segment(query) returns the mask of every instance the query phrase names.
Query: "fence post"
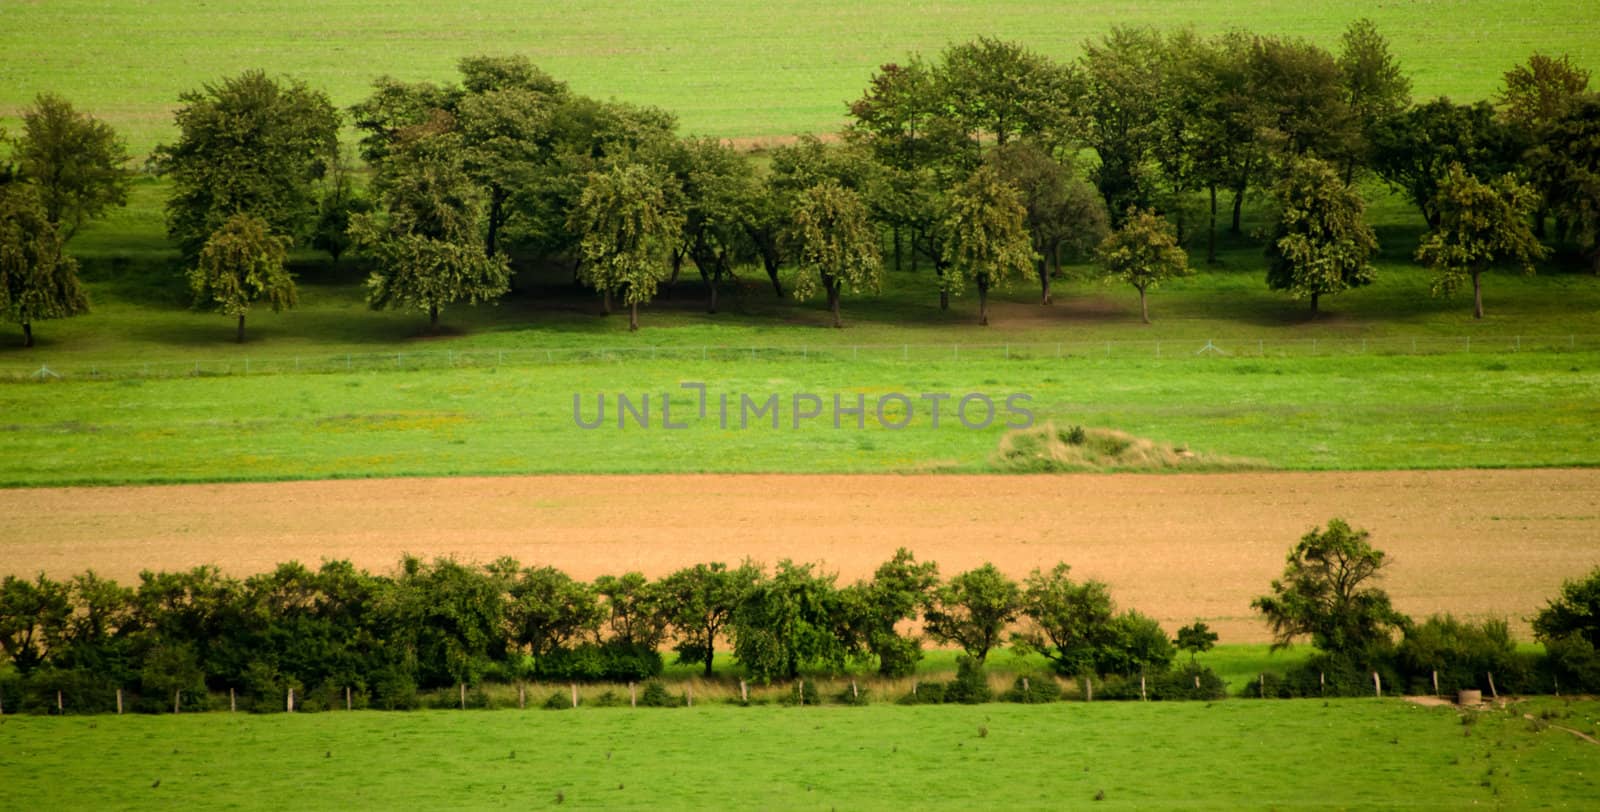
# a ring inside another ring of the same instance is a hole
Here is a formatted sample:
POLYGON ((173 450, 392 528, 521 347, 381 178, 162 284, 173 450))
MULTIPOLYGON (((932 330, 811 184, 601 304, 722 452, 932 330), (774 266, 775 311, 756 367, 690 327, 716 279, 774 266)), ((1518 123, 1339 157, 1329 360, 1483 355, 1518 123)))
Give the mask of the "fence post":
POLYGON ((294 712, 294 688, 289 688, 287 693, 286 710, 290 713, 294 712))
POLYGON ((747 705, 749 701, 747 684, 745 680, 741 678, 740 683, 741 699, 742 703, 747 705))
POLYGON ((687 707, 693 707, 693 699, 692 684, 685 684, 686 700, 687 707))
POLYGON ((465 687, 464 682, 458 682, 459 694, 459 707, 461 710, 465 710, 465 687))
POLYGON ((636 684, 633 682, 629 682, 630 700, 630 707, 636 708, 637 706, 636 684))
POLYGON ((571 705, 574 709, 578 707, 578 695, 576 685, 575 683, 569 683, 571 695, 571 705))
POLYGON ((526 688, 525 683, 518 681, 518 695, 519 709, 525 709, 526 705, 526 688))
POLYGON ((1028 677, 1023 677, 1023 691, 1024 701, 1031 703, 1031 692, 1030 681, 1028 677))
POLYGON ((1493 678, 1492 672, 1486 672, 1491 691, 1491 695, 1493 698, 1498 699, 1498 695, 1493 678))
POLYGON ((117 715, 122 715, 123 711, 123 692, 120 687, 116 689, 116 711, 117 715))
POLYGON ((347 685, 345 689, 346 709, 348 711, 353 710, 351 688, 347 685))
POLYGON ((56 702, 58 713, 58 715, 64 715, 64 705, 62 691, 57 689, 56 694, 56 702))
POLYGON ((181 701, 181 689, 175 689, 174 700, 174 714, 180 713, 181 701))
POLYGON ((1439 689, 1437 671, 1433 669, 1432 674, 1432 679, 1433 691, 1435 696, 1439 696, 1439 689))
POLYGON ((1147 701, 1146 690, 1146 678, 1144 673, 1142 671, 1140 681, 1140 687, 1141 701, 1147 701))
POLYGON ((1377 671, 1372 672, 1375 689, 1375 695, 1380 698, 1382 697, 1381 684, 1381 679, 1377 671))
MULTIPOLYGON (((229 689, 230 701, 230 713, 236 712, 236 699, 235 690, 231 685, 229 689)), ((119 688, 118 694, 119 704, 119 712, 120 714, 121 696, 121 692, 119 688)))
POLYGON ((1258 676, 1258 692, 1259 698, 1264 698, 1264 673, 1260 673, 1258 676))

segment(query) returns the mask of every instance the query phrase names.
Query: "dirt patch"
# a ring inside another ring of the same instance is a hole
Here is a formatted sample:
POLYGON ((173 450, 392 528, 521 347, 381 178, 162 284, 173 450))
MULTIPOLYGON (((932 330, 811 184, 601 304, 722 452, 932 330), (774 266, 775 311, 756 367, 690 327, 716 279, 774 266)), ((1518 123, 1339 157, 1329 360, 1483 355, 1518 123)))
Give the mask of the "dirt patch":
POLYGON ((0 573, 66 576, 88 568, 127 583, 142 569, 177 569, 210 562, 241 576, 284 561, 347 558, 371 570, 388 571, 402 553, 489 561, 501 555, 560 567, 581 578, 634 569, 656 576, 702 560, 817 560, 849 581, 864 576, 902 545, 951 574, 990 560, 1014 576, 1065 560, 1079 577, 1105 579, 1119 603, 1152 614, 1171 628, 1203 618, 1229 642, 1265 641, 1266 632, 1247 606, 1281 571, 1287 550, 1304 532, 1336 515, 1369 530, 1394 563, 1385 584, 1402 612, 1505 616, 1526 636, 1526 620, 1569 578, 1581 575, 1600 562, 1600 470, 1461 471, 998 476, 564 476, 370 480, 0 491, 0 573))
POLYGON ((990 457, 990 468, 998 472, 1018 473, 1091 472, 1151 472, 1177 470, 1201 471, 1246 470, 1268 468, 1263 462, 1194 452, 1183 446, 1159 443, 1112 429, 1076 426, 1057 426, 1050 421, 1040 426, 1007 432, 1000 440, 997 451, 990 457))

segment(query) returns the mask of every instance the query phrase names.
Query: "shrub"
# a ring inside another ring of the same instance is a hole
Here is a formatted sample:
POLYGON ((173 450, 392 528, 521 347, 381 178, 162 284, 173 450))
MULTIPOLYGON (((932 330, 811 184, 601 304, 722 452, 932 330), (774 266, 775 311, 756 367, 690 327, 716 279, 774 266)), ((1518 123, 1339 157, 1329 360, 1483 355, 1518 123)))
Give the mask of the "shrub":
POLYGON ((836 704, 851 706, 864 706, 869 704, 869 690, 862 688, 846 684, 841 691, 831 697, 836 704))
POLYGON ((1448 615, 1432 617, 1408 630, 1397 652, 1398 665, 1407 678, 1410 692, 1416 694, 1433 693, 1432 675, 1437 670, 1439 692, 1449 694, 1464 689, 1488 690, 1487 674, 1493 672, 1497 688, 1509 691, 1522 691, 1528 683, 1528 670, 1517 655, 1505 620, 1489 620, 1479 624, 1459 621, 1448 615))
POLYGON ((571 708, 572 706, 570 693, 559 691, 551 694, 542 704, 541 707, 546 710, 565 710, 571 708))
POLYGON ((612 641, 599 645, 588 643, 566 649, 558 649, 539 658, 531 671, 536 678, 555 681, 600 682, 641 682, 659 676, 663 670, 663 661, 659 652, 641 645, 612 641))
POLYGON ((933 704, 942 704, 945 700, 946 687, 943 683, 931 682, 918 682, 911 693, 906 694, 897 700, 897 704, 906 705, 933 704))
POLYGON ((387 710, 409 710, 420 706, 416 683, 408 671, 400 669, 385 669, 374 675, 371 705, 376 708, 387 710))
POLYGON ((1188 663, 1164 672, 1147 681, 1147 693, 1150 699, 1162 701, 1187 700, 1214 700, 1226 697, 1225 683, 1211 668, 1192 663, 1188 663))
POLYGON ((809 706, 821 704, 821 699, 814 680, 803 680, 797 686, 795 690, 786 692, 779 699, 780 704, 790 706, 804 705, 809 706))
POLYGON ((947 685, 944 692, 944 701, 965 704, 978 704, 991 701, 993 697, 983 666, 971 657, 962 656, 957 659, 958 670, 956 679, 947 685))
POLYGON ((1551 639, 1546 644, 1545 668, 1562 691, 1569 693, 1600 693, 1600 653, 1586 638, 1576 635, 1551 639))
POLYGON ((1049 703, 1059 701, 1062 693, 1059 683, 1050 675, 1029 675, 1017 677, 1012 687, 1001 695, 1000 700, 1008 702, 1034 704, 1049 703))
POLYGON ((660 681, 652 681, 646 684, 638 699, 638 704, 647 707, 679 707, 685 703, 682 697, 671 694, 660 681))

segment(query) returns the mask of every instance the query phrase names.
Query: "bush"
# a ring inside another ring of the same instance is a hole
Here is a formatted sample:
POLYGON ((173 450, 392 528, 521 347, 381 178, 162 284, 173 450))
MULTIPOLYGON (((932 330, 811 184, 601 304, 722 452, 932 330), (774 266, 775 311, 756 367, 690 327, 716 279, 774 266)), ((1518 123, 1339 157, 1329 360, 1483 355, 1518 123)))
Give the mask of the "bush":
POLYGON ((850 685, 846 685, 840 692, 831 697, 836 704, 851 706, 864 706, 869 704, 869 690, 858 687, 854 688, 850 685))
POLYGON ((942 704, 945 700, 945 684, 934 682, 922 683, 918 682, 912 692, 906 694, 896 701, 898 705, 942 704))
POLYGON ((786 692, 779 700, 780 704, 788 706, 804 705, 809 706, 821 704, 821 699, 816 688, 815 680, 803 680, 797 686, 795 690, 786 692))
POLYGON ((546 710, 564 710, 572 708, 571 697, 570 693, 559 691, 551 694, 542 704, 541 707, 546 710))
POLYGON ((1014 682, 1012 688, 1002 694, 1000 700, 1008 702, 1034 704, 1052 703, 1060 700, 1062 691, 1059 683, 1051 675, 1028 675, 1027 677, 1019 676, 1014 682))
POLYGON ((1432 674, 1437 671, 1439 692, 1450 695, 1461 689, 1489 690, 1487 674, 1493 672, 1497 688, 1511 693, 1528 688, 1530 671, 1517 654, 1505 620, 1489 620, 1480 624, 1464 623, 1446 615, 1432 617, 1408 630, 1397 651, 1398 665, 1408 680, 1407 687, 1412 694, 1428 694, 1433 692, 1432 674))
POLYGON ((385 669, 375 674, 372 689, 371 706, 382 710, 410 710, 419 707, 420 702, 415 681, 407 671, 399 669, 385 669))
POLYGON ((559 649, 538 659, 531 670, 536 678, 553 681, 598 682, 641 682, 659 676, 665 667, 660 653, 654 649, 634 644, 612 641, 602 644, 584 644, 568 649, 559 649))
POLYGON ((1552 678, 1552 689, 1558 683, 1561 690, 1568 693, 1600 693, 1600 652, 1583 636, 1571 635, 1550 640, 1546 644, 1546 655, 1543 662, 1544 668, 1552 678))
POLYGON ((678 707, 685 704, 683 697, 671 694, 660 681, 652 681, 646 684, 638 699, 638 704, 647 707, 678 707))
MULTIPOLYGON (((1377 670, 1386 696, 1403 693, 1405 686, 1399 673, 1390 662, 1380 662, 1373 668, 1364 668, 1355 664, 1350 658, 1318 652, 1302 664, 1292 667, 1283 675, 1269 673, 1264 675, 1264 694, 1266 698, 1341 697, 1361 697, 1374 695, 1372 672, 1377 670)), ((1250 680, 1239 688, 1235 695, 1244 698, 1257 698, 1263 696, 1262 681, 1250 680)))
POLYGON ((957 659, 958 670, 956 679, 945 687, 944 701, 965 704, 978 704, 992 701, 993 695, 982 665, 969 656, 962 656, 957 659))
POLYGON ((1192 700, 1214 700, 1226 697, 1225 682, 1211 669, 1192 662, 1163 672, 1147 683, 1147 693, 1150 699, 1161 701, 1192 700))

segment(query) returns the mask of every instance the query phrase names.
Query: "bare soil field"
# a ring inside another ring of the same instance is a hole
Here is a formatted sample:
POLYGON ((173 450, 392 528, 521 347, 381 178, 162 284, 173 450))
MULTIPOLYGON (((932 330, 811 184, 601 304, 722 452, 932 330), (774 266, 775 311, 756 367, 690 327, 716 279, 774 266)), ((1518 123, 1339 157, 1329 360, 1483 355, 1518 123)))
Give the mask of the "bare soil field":
POLYGON ((1541 469, 1386 472, 1008 476, 812 476, 792 475, 563 476, 367 480, 0 491, 0 574, 67 576, 88 568, 131 584, 141 569, 178 569, 209 563, 240 576, 271 568, 277 561, 346 558, 374 571, 389 571, 403 553, 485 562, 502 555, 561 568, 580 578, 637 569, 654 577, 702 560, 815 561, 848 581, 865 576, 901 545, 950 574, 990 560, 1015 577, 1066 560, 1078 577, 1108 581, 1119 604, 1151 614, 1170 627, 1204 618, 1229 642, 1261 642, 1268 636, 1248 605, 1281 571, 1287 551, 1304 532, 1337 516, 1368 530, 1393 561, 1384 583, 1403 612, 1505 616, 1526 635, 1526 620, 1561 584, 1600 564, 1600 470, 1541 469))

